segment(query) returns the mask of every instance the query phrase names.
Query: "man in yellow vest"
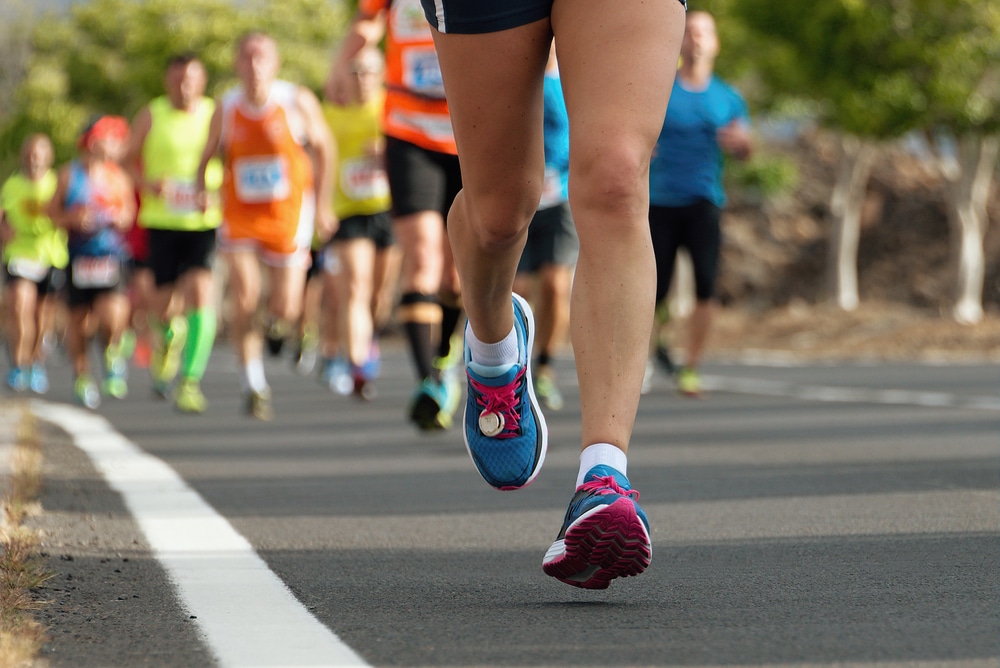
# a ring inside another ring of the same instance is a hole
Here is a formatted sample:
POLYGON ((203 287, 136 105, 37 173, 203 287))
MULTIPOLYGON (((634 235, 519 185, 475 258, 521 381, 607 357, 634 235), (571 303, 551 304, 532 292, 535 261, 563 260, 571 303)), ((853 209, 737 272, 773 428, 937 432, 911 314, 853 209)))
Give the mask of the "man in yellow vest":
POLYGON ((149 230, 150 262, 157 287, 153 310, 159 321, 152 326, 159 334, 150 367, 155 392, 168 397, 172 382, 180 375, 173 394, 177 410, 188 413, 203 413, 207 402, 200 386, 213 346, 217 324, 212 266, 216 245, 216 229, 222 220, 217 193, 222 181, 222 167, 216 160, 205 173, 211 204, 203 210, 194 188, 200 160, 208 137, 210 123, 216 104, 204 94, 208 77, 203 63, 193 54, 181 54, 170 59, 165 72, 166 94, 151 101, 133 120, 128 164, 140 191, 139 225, 149 230))
POLYGON ((53 169, 54 151, 50 138, 42 134, 33 134, 26 138, 21 149, 21 169, 6 180, 0 188, 0 245, 3 249, 0 270, 4 276, 8 351, 11 363, 6 385, 17 393, 29 389, 39 394, 45 393, 49 387, 45 363, 45 336, 52 330, 56 295, 65 282, 64 270, 68 262, 67 232, 55 226, 44 212, 56 189, 58 179, 53 169))
POLYGON ((394 250, 389 184, 384 162, 384 136, 381 123, 385 98, 383 83, 384 58, 379 48, 368 46, 360 50, 350 62, 351 79, 345 87, 347 96, 343 104, 323 103, 324 115, 338 147, 338 178, 334 201, 335 213, 340 223, 328 249, 337 259, 326 263, 324 290, 336 293, 330 301, 337 310, 337 317, 327 317, 323 323, 332 325, 337 331, 324 331, 322 380, 336 392, 340 389, 339 373, 347 374, 355 395, 370 400, 375 394, 374 381, 380 370, 378 331, 387 310, 391 310, 398 255, 394 250), (332 264, 337 273, 328 270, 332 264), (341 359, 337 359, 337 343, 341 359))

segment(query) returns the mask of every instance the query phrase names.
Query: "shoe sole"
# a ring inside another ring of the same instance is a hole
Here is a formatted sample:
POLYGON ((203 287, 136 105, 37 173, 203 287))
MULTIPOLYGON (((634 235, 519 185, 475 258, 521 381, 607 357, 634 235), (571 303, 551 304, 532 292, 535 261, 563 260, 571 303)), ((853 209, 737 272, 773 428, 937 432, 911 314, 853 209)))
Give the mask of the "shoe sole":
POLYGON ((543 572, 571 586, 589 589, 606 589, 614 578, 639 575, 650 565, 652 554, 652 548, 648 531, 636 512, 634 504, 629 498, 622 498, 609 505, 596 508, 578 518, 566 531, 565 538, 554 542, 543 559, 543 572))
MULTIPOLYGON (((531 326, 525 328, 527 339, 526 345, 528 361, 525 366, 525 376, 524 380, 532 412, 537 421, 537 428, 542 440, 537 461, 529 477, 520 485, 497 486, 487 482, 500 491, 514 491, 525 488, 532 483, 540 472, 546 456, 548 440, 547 425, 535 393, 530 363, 533 347, 535 331, 533 313, 527 301, 518 294, 513 293, 513 299, 518 303, 531 326)), ((469 399, 467 396, 463 416, 463 437, 468 453, 474 464, 479 470, 468 439, 468 430, 464 425, 468 424, 469 399)))

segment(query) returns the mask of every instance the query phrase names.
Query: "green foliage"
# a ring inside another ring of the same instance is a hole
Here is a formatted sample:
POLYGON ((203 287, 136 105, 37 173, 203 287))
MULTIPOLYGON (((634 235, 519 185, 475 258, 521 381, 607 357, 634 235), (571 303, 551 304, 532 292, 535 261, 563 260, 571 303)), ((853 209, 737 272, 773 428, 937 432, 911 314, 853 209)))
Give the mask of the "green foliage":
POLYGON ((22 139, 28 132, 44 132, 52 136, 60 162, 71 156, 76 135, 88 118, 99 113, 113 113, 131 117, 152 98, 162 93, 162 73, 169 57, 182 52, 196 52, 205 63, 209 74, 209 93, 216 96, 235 83, 232 67, 235 42, 249 30, 264 30, 277 39, 283 62, 282 77, 319 90, 326 75, 332 47, 345 29, 353 7, 346 3, 323 0, 261 0, 236 6, 228 0, 93 0, 75 5, 67 14, 35 19, 31 32, 31 52, 24 77, 14 92, 9 113, 0 118, 0 167, 9 174, 22 139))
POLYGON ((750 192, 764 200, 774 198, 792 191, 797 184, 799 173, 795 160, 787 156, 762 152, 757 152, 746 162, 726 161, 726 179, 728 188, 750 192))
POLYGON ((996 128, 1000 118, 997 64, 1000 59, 1000 8, 995 0, 814 0, 810 2, 775 3, 771 0, 742 0, 733 3, 732 12, 775 52, 759 61, 759 77, 774 95, 797 95, 816 102, 824 124, 858 135, 879 138, 897 137, 913 129, 936 123, 985 129, 996 128))

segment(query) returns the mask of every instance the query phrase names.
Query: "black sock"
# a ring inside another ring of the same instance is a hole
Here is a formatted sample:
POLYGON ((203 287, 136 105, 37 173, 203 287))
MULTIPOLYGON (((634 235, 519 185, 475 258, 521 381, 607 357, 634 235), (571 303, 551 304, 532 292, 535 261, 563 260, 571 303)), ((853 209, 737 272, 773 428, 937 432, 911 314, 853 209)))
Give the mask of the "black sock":
POLYGON ((449 306, 442 305, 442 319, 440 331, 440 339, 438 347, 438 357, 447 357, 451 350, 451 338, 455 331, 462 313, 461 307, 449 306))

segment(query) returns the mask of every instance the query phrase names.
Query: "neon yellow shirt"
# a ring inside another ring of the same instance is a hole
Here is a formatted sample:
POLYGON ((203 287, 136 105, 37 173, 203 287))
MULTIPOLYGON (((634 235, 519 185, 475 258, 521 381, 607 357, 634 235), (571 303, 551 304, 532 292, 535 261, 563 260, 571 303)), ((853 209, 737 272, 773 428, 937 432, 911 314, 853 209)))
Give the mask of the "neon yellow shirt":
POLYGON ((195 180, 203 149, 206 143, 215 104, 211 98, 203 98, 193 113, 176 109, 165 95, 150 102, 151 126, 142 147, 142 157, 144 176, 147 181, 163 181, 164 185, 161 196, 145 190, 141 194, 138 222, 143 228, 197 231, 217 228, 221 221, 221 211, 217 194, 222 182, 222 165, 214 159, 206 171, 206 185, 212 204, 203 213, 195 199, 195 180))
POLYGON ((385 93, 381 93, 367 103, 360 105, 338 106, 325 103, 323 107, 324 115, 336 142, 338 154, 337 186, 334 195, 334 211, 339 220, 358 215, 369 215, 389 210, 391 203, 387 176, 380 157, 374 151, 383 144, 381 119, 385 93))
POLYGON ((14 238, 3 246, 3 260, 6 264, 15 259, 36 263, 47 270, 49 267, 64 268, 68 262, 67 237, 66 231, 56 227, 44 212, 57 187, 57 174, 50 169, 39 181, 33 181, 20 173, 13 174, 0 188, 0 205, 14 234, 14 238))

